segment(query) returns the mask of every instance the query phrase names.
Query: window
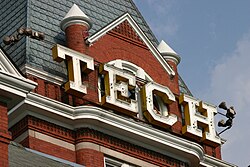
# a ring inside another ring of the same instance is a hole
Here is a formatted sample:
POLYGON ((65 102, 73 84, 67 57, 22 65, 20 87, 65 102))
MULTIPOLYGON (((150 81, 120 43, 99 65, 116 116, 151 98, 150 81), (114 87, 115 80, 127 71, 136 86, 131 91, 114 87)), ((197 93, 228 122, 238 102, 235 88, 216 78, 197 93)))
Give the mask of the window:
POLYGON ((133 166, 128 163, 123 162, 118 160, 116 160, 109 158, 105 157, 104 161, 105 167, 136 167, 134 166, 133 166))

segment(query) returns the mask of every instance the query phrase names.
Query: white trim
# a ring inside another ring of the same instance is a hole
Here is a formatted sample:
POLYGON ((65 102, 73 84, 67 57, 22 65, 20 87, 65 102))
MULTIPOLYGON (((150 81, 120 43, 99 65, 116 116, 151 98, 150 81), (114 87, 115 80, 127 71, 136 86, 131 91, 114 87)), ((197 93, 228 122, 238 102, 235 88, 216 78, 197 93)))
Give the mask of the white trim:
POLYGON ((85 106, 73 107, 57 101, 31 92, 24 101, 8 112, 10 123, 9 122, 10 127, 19 121, 27 115, 31 115, 32 113, 36 113, 52 119, 59 120, 64 123, 71 125, 71 129, 83 127, 88 127, 95 128, 99 130, 113 133, 127 138, 125 140, 140 146, 146 146, 150 149, 181 160, 185 162, 189 162, 190 166, 198 166, 199 162, 206 163, 211 162, 212 164, 219 163, 225 164, 224 166, 232 167, 232 165, 221 160, 209 157, 205 155, 204 150, 200 145, 196 143, 171 134, 137 122, 98 107, 89 106, 85 106))
POLYGON ((35 76, 42 79, 58 85, 61 85, 68 81, 67 80, 63 78, 52 74, 44 71, 45 70, 39 69, 37 69, 28 65, 25 65, 20 68, 23 73, 25 74, 29 74, 33 76, 35 76))
POLYGON ((31 112, 36 112, 45 116, 53 118, 74 125, 73 129, 74 128, 84 127, 87 124, 101 128, 106 128, 113 132, 118 133, 123 133, 120 135, 129 134, 126 136, 132 137, 134 141, 137 141, 139 145, 148 143, 152 147, 157 147, 161 150, 165 150, 164 154, 166 154, 166 150, 169 150, 169 153, 173 153, 175 157, 183 157, 186 161, 191 160, 190 164, 197 165, 202 158, 203 158, 204 152, 203 148, 199 145, 195 143, 173 135, 169 133, 158 130, 152 127, 145 126, 139 123, 135 122, 131 122, 131 120, 110 112, 106 110, 100 108, 88 106, 74 107, 67 105, 45 97, 38 95, 34 93, 30 93, 24 102, 20 106, 9 111, 10 125, 13 125, 23 118, 14 119, 20 115, 21 113, 23 117, 26 115, 30 115, 31 112), (147 143, 139 142, 142 140, 147 143))
POLYGON ((34 89, 37 84, 37 83, 34 82, 23 77, 7 57, 0 48, 0 67, 1 65, 0 74, 0 79, 1 85, 5 85, 20 91, 26 93, 34 89))
POLYGON ((27 93, 33 90, 37 85, 38 84, 24 77, 23 77, 2 51, 0 48, 0 92, 1 96, 0 97, 0 101, 2 101, 6 103, 9 109, 13 107, 19 103, 26 97, 27 93))
POLYGON ((204 155, 204 159, 200 164, 207 167, 237 167, 237 165, 232 164, 222 160, 220 160, 208 155, 204 155))
MULTIPOLYGON (((27 93, 32 90, 37 86, 37 83, 34 82, 25 78, 22 78, 18 76, 13 76, 13 75, 9 73, 5 73, 0 71, 0 80, 1 86, 6 86, 6 88, 13 89, 23 93, 27 93)), ((7 89, 2 89, 5 90, 7 89)))
POLYGON ((127 20, 132 27, 139 36, 149 49, 152 53, 154 57, 158 60, 163 67, 168 73, 168 74, 173 76, 176 75, 172 68, 169 65, 164 59, 161 55, 157 48, 154 46, 144 33, 133 19, 128 12, 122 16, 114 21, 110 24, 105 27, 90 37, 85 41, 89 43, 90 44, 92 44, 96 41, 101 37, 114 28, 118 25, 127 20))
POLYGON ((153 81, 153 79, 140 67, 135 64, 124 60, 118 59, 114 60, 113 60, 107 63, 107 64, 112 65, 113 65, 118 68, 123 69, 130 71, 136 76, 144 80, 151 81, 153 81))
POLYGON ((1 71, 12 74, 12 75, 20 77, 23 77, 11 62, 0 48, 0 71, 1 71))

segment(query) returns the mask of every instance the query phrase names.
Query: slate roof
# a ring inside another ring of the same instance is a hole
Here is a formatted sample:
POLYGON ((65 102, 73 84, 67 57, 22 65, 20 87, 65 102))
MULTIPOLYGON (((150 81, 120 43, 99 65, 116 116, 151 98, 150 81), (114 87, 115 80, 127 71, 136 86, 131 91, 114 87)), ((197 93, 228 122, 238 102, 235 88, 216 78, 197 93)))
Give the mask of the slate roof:
POLYGON ((153 44, 157 46, 159 43, 132 0, 11 0, 13 1, 5 0, 0 0, 0 43, 3 48, 10 56, 20 69, 25 64, 65 78, 67 78, 67 71, 64 63, 58 63, 52 60, 51 49, 53 45, 57 43, 65 46, 65 36, 59 26, 60 22, 75 2, 83 12, 94 22, 93 26, 90 31, 90 35, 97 31, 123 14, 127 12, 131 15, 153 44), (44 32, 46 36, 44 41, 40 41, 25 37, 15 44, 11 46, 5 46, 2 42, 3 36, 14 34, 17 29, 22 26, 31 28, 35 31, 44 32))
POLYGON ((9 144, 9 167, 83 167, 85 166, 81 165, 67 161, 62 159, 47 155, 37 151, 26 148, 14 142, 11 142, 11 144, 9 144))

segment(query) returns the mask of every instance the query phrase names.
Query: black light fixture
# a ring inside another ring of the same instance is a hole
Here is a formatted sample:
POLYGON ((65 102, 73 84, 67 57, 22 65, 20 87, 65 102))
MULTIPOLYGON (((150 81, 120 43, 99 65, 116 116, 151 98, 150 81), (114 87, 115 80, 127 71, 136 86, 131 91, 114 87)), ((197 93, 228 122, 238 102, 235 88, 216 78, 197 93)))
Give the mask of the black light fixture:
POLYGON ((25 35, 26 36, 30 37, 37 40, 44 40, 45 38, 45 34, 41 32, 38 32, 34 31, 30 28, 20 27, 22 28, 17 29, 17 33, 11 36, 6 36, 3 38, 3 42, 6 46, 7 45, 13 44, 17 42, 21 39, 21 37, 25 35))
POLYGON ((219 133, 220 134, 231 128, 233 124, 233 120, 235 117, 236 113, 233 106, 229 107, 229 109, 226 105, 226 102, 221 102, 218 107, 222 109, 226 110, 226 114, 225 114, 218 112, 219 114, 224 116, 228 118, 227 121, 221 120, 218 122, 218 126, 221 127, 228 127, 219 133))

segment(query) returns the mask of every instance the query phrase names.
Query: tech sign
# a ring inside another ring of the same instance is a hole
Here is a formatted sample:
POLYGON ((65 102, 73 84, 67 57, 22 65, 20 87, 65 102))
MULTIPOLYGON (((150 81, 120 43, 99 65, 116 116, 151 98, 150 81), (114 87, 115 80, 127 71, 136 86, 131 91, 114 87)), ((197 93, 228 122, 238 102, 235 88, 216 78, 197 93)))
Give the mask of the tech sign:
MULTIPOLYGON (((177 116, 168 112, 169 108, 167 107, 172 103, 176 102, 176 98, 169 88, 149 80, 143 84, 138 85, 138 76, 145 79, 147 77, 143 69, 133 66, 132 63, 127 63, 125 69, 123 60, 119 60, 112 63, 102 64, 99 67, 99 77, 98 81, 99 89, 99 102, 105 107, 132 116, 138 116, 141 112, 150 123, 161 127, 166 128, 173 126, 177 121, 177 116), (132 68, 136 69, 131 71, 132 68)), ((187 95, 183 94, 178 99, 182 109, 183 115, 185 120, 182 127, 182 134, 197 140, 197 141, 208 144, 212 146, 217 146, 221 144, 221 138, 216 133, 214 116, 217 112, 216 106, 206 103, 187 95)), ((82 73, 87 74, 94 70, 94 61, 91 57, 57 44, 52 49, 53 60, 60 62, 64 60, 67 64, 68 70, 68 81, 65 85, 65 91, 76 96, 82 96, 88 93, 87 90, 87 86, 82 81, 82 73)))

